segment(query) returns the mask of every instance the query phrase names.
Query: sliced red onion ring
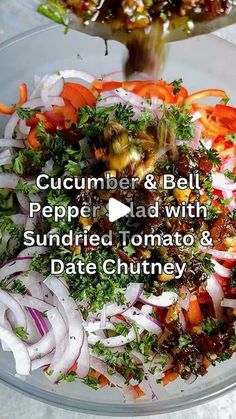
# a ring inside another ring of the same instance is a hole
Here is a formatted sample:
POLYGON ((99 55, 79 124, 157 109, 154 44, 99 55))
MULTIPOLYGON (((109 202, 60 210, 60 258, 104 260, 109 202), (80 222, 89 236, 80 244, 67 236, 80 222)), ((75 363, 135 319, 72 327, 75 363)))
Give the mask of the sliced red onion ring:
POLYGON ((95 331, 102 330, 115 330, 115 328, 112 322, 106 321, 106 325, 102 326, 100 321, 95 321, 93 322, 83 323, 83 326, 86 331, 90 333, 97 332, 95 331))
POLYGON ((49 310, 53 308, 54 307, 44 301, 37 298, 33 297, 29 295, 25 295, 17 294, 12 293, 12 295, 19 303, 25 307, 33 308, 33 309, 37 310, 41 313, 47 312, 49 310))
MULTIPOLYGON (((27 324, 26 333, 27 331, 27 341, 26 339, 27 344, 33 344, 39 341, 39 340, 44 333, 39 331, 38 327, 36 327, 36 323, 29 310, 26 309, 25 314, 26 314, 27 324)), ((40 327, 41 329, 41 326, 40 327)))
POLYGON ((33 246, 22 250, 18 255, 18 257, 31 257, 36 253, 42 255, 42 254, 46 254, 48 252, 48 248, 47 247, 39 246, 33 246))
MULTIPOLYGON (((195 127, 194 133, 194 137, 193 141, 190 142, 189 145, 191 147, 194 149, 198 149, 199 145, 200 137, 201 139, 201 134, 203 126, 200 122, 195 119, 196 122, 194 124, 194 129, 195 127)), ((192 116, 194 117, 197 113, 196 113, 192 116)))
MULTIPOLYGON (((137 300, 138 300, 141 293, 143 289, 143 284, 141 283, 130 283, 127 288, 125 292, 125 303, 121 305, 116 304, 118 303, 107 304, 106 307, 106 316, 109 317, 122 313, 128 308, 134 305, 137 300)), ((101 315, 101 311, 94 313, 94 318, 102 316, 101 315)), ((89 321, 91 319, 90 315, 89 317, 89 321)))
POLYGON ((89 74, 82 71, 72 70, 63 70, 58 74, 54 74, 49 76, 43 83, 41 91, 41 98, 45 107, 47 110, 51 110, 52 108, 50 101, 50 94, 52 90, 58 81, 61 80, 69 78, 78 78, 82 80, 89 82, 87 83, 92 83, 95 79, 95 77, 94 77, 89 74))
MULTIPOLYGON (((11 331, 12 329, 11 325, 6 317, 6 312, 8 308, 5 304, 0 303, 0 325, 6 329, 11 331)), ((11 351, 11 350, 3 340, 2 343, 1 341, 3 351, 11 351)))
POLYGON ((119 71, 115 71, 108 73, 107 74, 103 76, 102 80, 105 81, 114 81, 114 79, 118 77, 121 78, 123 76, 123 72, 121 70, 119 71))
POLYGON ((56 305, 53 302, 53 297, 51 292, 46 286, 44 283, 41 283, 41 287, 43 295, 43 300, 47 303, 53 306, 56 305))
POLYGON ((125 379, 122 375, 115 371, 114 370, 114 374, 108 374, 107 369, 107 365, 105 362, 98 358, 94 356, 91 356, 90 359, 90 367, 97 371, 101 374, 105 376, 110 382, 112 384, 116 386, 117 387, 123 388, 125 385, 125 379))
POLYGON ((46 321, 47 320, 43 318, 41 313, 37 310, 36 309, 28 308, 29 313, 30 313, 41 336, 42 336, 48 333, 48 325, 46 321))
POLYGON ((233 211, 236 207, 236 200, 234 196, 232 191, 226 191, 228 190, 224 191, 226 190, 222 191, 223 198, 228 201, 229 201, 228 207, 229 211, 233 211))
POLYGON ((25 120, 22 120, 22 118, 19 122, 19 129, 22 134, 26 136, 28 135, 31 129, 28 125, 27 127, 25 120))
POLYGON ((0 290, 0 301, 1 303, 6 305, 12 312, 16 321, 17 327, 21 327, 25 329, 25 331, 27 327, 26 320, 26 316, 24 311, 16 299, 11 295, 5 291, 4 290, 0 290))
POLYGON ((84 334, 82 324, 82 317, 80 312, 74 300, 70 297, 67 289, 57 278, 52 275, 50 275, 44 282, 51 291, 56 295, 63 307, 65 311, 68 320, 69 330, 69 337, 67 347, 57 364, 53 366, 53 371, 49 377, 50 381, 57 382, 59 378, 62 373, 66 373, 72 366, 79 357, 81 349, 83 342, 84 334))
POLYGON ((145 330, 157 335, 158 337, 162 332, 162 328, 160 327, 160 323, 154 318, 152 316, 143 314, 139 309, 132 307, 131 307, 122 314, 125 318, 132 321, 139 326, 145 330))
POLYGON ((50 353, 55 347, 55 341, 54 334, 52 329, 50 329, 48 333, 43 336, 38 342, 32 345, 29 345, 28 348, 29 355, 32 360, 37 358, 40 356, 44 356, 50 353))
POLYGON ((231 275, 231 270, 225 267, 212 258, 212 262, 214 266, 215 272, 216 273, 221 276, 225 278, 229 278, 231 275))
POLYGON ((42 77, 44 78, 38 78, 38 81, 36 85, 35 83, 35 87, 30 97, 30 99, 32 99, 39 98, 40 96, 41 91, 43 86, 43 83, 48 79, 49 75, 48 74, 44 76, 42 77))
POLYGON ((163 292, 160 296, 156 296, 152 294, 151 295, 147 297, 142 293, 139 298, 139 301, 144 302, 142 303, 148 304, 153 306, 164 307, 168 307, 176 303, 178 298, 178 295, 174 292, 163 292))
POLYGON ((214 257, 214 258, 222 260, 236 260, 236 252, 224 251, 217 250, 209 248, 201 247, 200 250, 204 253, 208 253, 213 255, 214 257))
POLYGON ((14 333, 8 330, 1 326, 0 327, 0 339, 4 341, 11 350, 15 359, 16 369, 17 374, 22 375, 30 375, 31 369, 31 363, 28 351, 27 350, 26 344, 21 341, 14 333))
MULTIPOLYGON (((132 328, 129 333, 125 336, 121 335, 109 338, 101 338, 92 333, 91 332, 88 336, 88 343, 92 345, 93 345, 100 341, 100 342, 104 344, 104 346, 114 348, 112 347, 122 346, 127 344, 135 340, 136 339, 136 335, 134 329, 132 328)), ((144 329, 138 326, 137 327, 139 335, 144 331, 144 329)))
POLYGON ((232 191, 236 190, 236 182, 231 182, 226 176, 221 173, 216 173, 212 175, 212 184, 213 188, 223 191, 224 190, 232 191))
POLYGON ((11 147, 18 148, 25 148, 24 142, 22 140, 10 139, 0 139, 0 148, 7 148, 11 147))
POLYGON ((186 329, 186 323, 184 315, 182 309, 179 313, 179 322, 181 325, 183 331, 187 330, 186 329))
POLYGON ((220 169, 221 171, 228 170, 233 171, 236 166, 236 157, 230 157, 226 159, 224 163, 221 167, 220 169))
POLYGON ((12 161, 13 157, 12 150, 10 149, 6 149, 1 152, 0 153, 0 166, 4 166, 10 164, 12 161))
POLYGON ((63 90, 64 86, 64 80, 65 79, 61 78, 50 88, 49 92, 49 96, 58 97, 60 96, 63 90))
POLYGON ((77 374, 81 379, 86 377, 88 375, 90 367, 90 356, 89 352, 88 341, 87 336, 85 330, 84 332, 84 336, 83 343, 78 360, 77 361, 77 374))
POLYGON ((65 323, 62 317, 57 308, 51 308, 47 313, 47 317, 52 327, 53 332, 55 341, 55 352, 50 364, 51 364, 51 368, 58 362, 63 353, 61 349, 62 349, 62 342, 65 337, 67 333, 68 327, 65 323))
POLYGON ((17 192, 17 194, 16 195, 20 206, 25 214, 28 214, 29 212, 29 201, 28 197, 27 197, 21 192, 17 192))
POLYGON ((216 318, 221 319, 222 317, 222 308, 221 303, 224 297, 224 293, 222 288, 221 286, 214 275, 211 275, 207 280, 206 290, 212 299, 213 304, 216 317, 216 318))
POLYGON ((18 176, 12 173, 1 173, 0 176, 0 188, 4 188, 15 189, 18 183, 21 178, 18 176))
POLYGON ((221 306, 224 307, 235 309, 236 307, 236 299, 223 298, 223 300, 221 302, 221 306))
POLYGON ((15 224, 18 226, 23 227, 25 225, 26 219, 27 218, 26 215, 22 214, 14 214, 9 217, 14 223, 15 224))
POLYGON ((143 108, 150 109, 151 107, 144 98, 141 97, 133 93, 127 91, 121 88, 119 88, 115 90, 115 92, 121 99, 127 103, 131 104, 130 105, 143 108))
POLYGON ((53 355, 54 354, 49 354, 37 359, 33 360, 32 363, 32 371, 36 370, 40 368, 48 366, 51 362, 53 355))
POLYGON ((181 307, 187 311, 188 311, 190 302, 191 295, 190 292, 187 287, 183 285, 180 289, 180 294, 178 298, 178 301, 181 307))
POLYGON ((22 272, 29 270, 32 258, 25 258, 23 259, 16 259, 5 264, 0 270, 0 280, 6 278, 15 273, 22 272))

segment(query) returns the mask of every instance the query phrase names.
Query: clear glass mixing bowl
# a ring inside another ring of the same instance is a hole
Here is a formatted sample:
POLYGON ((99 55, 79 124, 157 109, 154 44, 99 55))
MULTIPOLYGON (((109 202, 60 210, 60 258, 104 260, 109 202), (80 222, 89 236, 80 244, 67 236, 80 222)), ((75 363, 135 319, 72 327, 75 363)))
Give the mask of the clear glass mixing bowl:
MULTIPOLYGON (((173 411, 193 406, 223 394, 236 386, 235 358, 211 368, 206 376, 197 380, 190 386, 181 381, 172 385, 168 389, 169 395, 165 398, 151 403, 147 402, 124 404, 120 393, 116 390, 107 388, 100 391, 95 391, 80 383, 62 383, 52 386, 40 371, 27 378, 20 378, 15 375, 14 362, 12 355, 7 352, 0 352, 0 380, 11 387, 41 401, 63 408, 97 415, 101 414, 110 416, 136 416, 156 414, 173 411)), ((0 45, 0 100, 9 104, 14 103, 18 84, 25 81, 32 85, 33 75, 42 75, 68 68, 75 68, 85 70, 98 76, 102 74, 122 69, 122 61, 126 54, 125 47, 113 41, 108 43, 108 56, 105 56, 105 45, 103 40, 86 35, 71 31, 65 36, 61 27, 49 25, 45 27, 29 32, 0 45)), ((215 87, 226 89, 232 100, 236 104, 235 74, 236 62, 236 47, 212 35, 208 35, 169 45, 163 77, 170 81, 182 77, 186 86, 191 90, 215 87)), ((2 135, 5 121, 5 117, 0 117, 0 136, 2 135)))

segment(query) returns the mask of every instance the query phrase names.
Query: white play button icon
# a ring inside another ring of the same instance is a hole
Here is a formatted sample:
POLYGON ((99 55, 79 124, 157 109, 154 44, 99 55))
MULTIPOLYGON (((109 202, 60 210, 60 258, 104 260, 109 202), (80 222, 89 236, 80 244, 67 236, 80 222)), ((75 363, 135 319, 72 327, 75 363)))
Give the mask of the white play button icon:
POLYGON ((123 217, 131 212, 131 209, 126 205, 113 198, 110 198, 109 201, 108 205, 109 217, 109 221, 112 222, 113 222, 123 217))

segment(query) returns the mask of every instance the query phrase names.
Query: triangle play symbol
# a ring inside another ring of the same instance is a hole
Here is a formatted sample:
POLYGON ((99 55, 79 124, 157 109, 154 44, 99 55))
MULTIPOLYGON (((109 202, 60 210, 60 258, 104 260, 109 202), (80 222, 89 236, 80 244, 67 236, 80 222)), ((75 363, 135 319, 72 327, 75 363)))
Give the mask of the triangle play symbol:
POLYGON ((109 221, 112 222, 113 222, 123 217, 131 212, 131 210, 128 206, 113 198, 110 198, 109 201, 108 205, 109 217, 109 221))

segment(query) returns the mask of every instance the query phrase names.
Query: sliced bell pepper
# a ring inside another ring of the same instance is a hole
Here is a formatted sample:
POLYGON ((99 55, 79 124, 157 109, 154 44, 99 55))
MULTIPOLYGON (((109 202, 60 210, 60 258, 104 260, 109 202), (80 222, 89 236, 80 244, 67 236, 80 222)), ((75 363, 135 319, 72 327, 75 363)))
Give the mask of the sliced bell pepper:
POLYGON ((95 80, 92 84, 92 88, 96 89, 96 90, 101 92, 102 91, 107 91, 114 90, 118 88, 122 87, 122 82, 116 81, 109 81, 95 80))
POLYGON ((87 102, 86 101, 80 92, 72 86, 65 83, 64 88, 62 94, 61 93, 62 98, 67 100, 72 104, 75 109, 80 109, 78 108, 83 107, 87 106, 87 102))
POLYGON ((164 373, 164 377, 162 378, 162 382, 163 386, 165 386, 171 382, 175 381, 179 376, 180 375, 176 372, 170 371, 168 371, 164 373))
POLYGON ((1 104, 0 102, 0 114, 12 115, 15 112, 16 106, 21 106, 27 101, 28 95, 28 89, 26 84, 24 83, 18 87, 19 97, 19 99, 16 105, 10 107, 4 104, 1 104))
POLYGON ((72 124, 75 124, 77 121, 77 112, 76 110, 69 101, 65 99, 65 106, 61 107, 57 106, 54 106, 52 111, 50 111, 44 112, 44 116, 46 116, 47 120, 57 128, 61 128, 61 129, 65 128, 67 129, 71 128, 72 124))
POLYGON ((227 98, 227 95, 225 91, 224 90, 214 89, 206 89, 208 90, 204 90, 193 93, 192 95, 188 96, 187 101, 188 104, 190 104, 196 101, 203 99, 207 97, 212 97, 227 98))
POLYGON ((168 87, 163 85, 159 84, 150 83, 150 84, 145 85, 139 89, 136 89, 136 93, 141 96, 149 99, 155 97, 156 97, 165 102, 169 104, 174 103, 175 103, 175 100, 173 95, 168 87))
POLYGON ((31 130, 27 138, 27 141, 30 147, 35 150, 40 148, 41 146, 41 144, 37 137, 37 127, 36 127, 32 129, 31 130))
POLYGON ((196 326, 200 324, 198 323, 201 323, 203 319, 203 317, 199 303, 197 299, 198 298, 190 300, 189 309, 187 313, 188 315, 189 322, 190 322, 192 326, 196 326))
POLYGON ((69 82, 64 84, 66 85, 73 88, 74 89, 81 95, 82 95, 85 101, 87 106, 95 106, 96 102, 96 99, 94 95, 91 91, 91 90, 81 84, 77 83, 72 83, 69 82))

